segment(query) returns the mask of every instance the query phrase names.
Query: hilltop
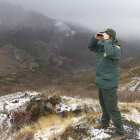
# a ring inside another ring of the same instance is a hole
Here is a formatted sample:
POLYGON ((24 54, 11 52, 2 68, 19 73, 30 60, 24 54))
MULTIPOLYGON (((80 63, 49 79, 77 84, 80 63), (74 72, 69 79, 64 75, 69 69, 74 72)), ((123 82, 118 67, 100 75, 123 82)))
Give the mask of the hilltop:
MULTIPOLYGON (((41 92, 43 93, 26 91, 25 93, 20 92, 11 94, 6 96, 2 96, 0 99, 0 117, 1 131, 0 138, 3 139, 7 139, 7 138, 16 140, 21 139, 33 139, 38 140, 36 139, 49 140, 75 140, 79 139, 86 140, 93 139, 91 140, 100 139, 104 139, 106 140, 112 137, 115 129, 111 121, 110 127, 106 129, 99 129, 101 130, 94 129, 94 125, 100 121, 101 114, 102 112, 100 107, 98 101, 91 98, 82 98, 77 96, 73 97, 69 96, 61 95, 55 92, 41 92)), ((119 107, 121 111, 125 130, 126 138, 129 139, 140 139, 140 127, 139 129, 140 122, 139 118, 140 118, 140 103, 119 103, 119 107)))

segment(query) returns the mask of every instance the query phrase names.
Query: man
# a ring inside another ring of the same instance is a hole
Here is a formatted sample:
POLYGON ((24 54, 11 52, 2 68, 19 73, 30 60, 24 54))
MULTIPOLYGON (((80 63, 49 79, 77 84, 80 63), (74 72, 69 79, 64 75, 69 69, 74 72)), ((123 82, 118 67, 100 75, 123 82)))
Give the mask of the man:
POLYGON ((104 31, 97 34, 88 41, 88 48, 92 51, 96 53, 97 53, 96 64, 96 76, 95 83, 98 87, 99 101, 102 108, 103 113, 101 119, 100 123, 96 125, 95 126, 96 129, 104 128, 109 126, 110 118, 112 119, 113 123, 116 128, 115 135, 111 140, 121 140, 125 138, 124 131, 124 127, 123 127, 121 115, 117 104, 118 100, 118 95, 117 91, 118 85, 118 71, 119 61, 121 53, 121 50, 120 45, 116 39, 115 41, 116 33, 113 29, 107 28, 109 29, 105 29, 104 31), (101 42, 98 40, 102 38, 102 42, 101 42))

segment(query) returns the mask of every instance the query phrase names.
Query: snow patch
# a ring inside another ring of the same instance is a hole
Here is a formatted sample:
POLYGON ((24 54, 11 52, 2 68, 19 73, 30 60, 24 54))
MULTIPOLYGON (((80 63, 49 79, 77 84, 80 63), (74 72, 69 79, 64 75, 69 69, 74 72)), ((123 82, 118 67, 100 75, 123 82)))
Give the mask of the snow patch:
POLYGON ((138 136, 137 139, 140 139, 140 127, 138 131, 137 129, 137 132, 136 132, 138 136))
MULTIPOLYGON (((91 138, 91 140, 94 140, 106 138, 110 138, 112 136, 104 132, 106 131, 103 129, 94 129, 93 125, 88 132, 91 133, 89 134, 95 138, 91 138)), ((87 140, 89 139, 85 139, 83 140, 87 140)))
POLYGON ((140 124, 140 116, 139 112, 135 109, 132 109, 131 112, 131 114, 122 114, 123 118, 124 116, 126 120, 127 118, 128 121, 132 121, 138 124, 140 124))
POLYGON ((135 86, 130 88, 130 91, 134 92, 139 85, 140 85, 140 81, 138 82, 137 82, 135 86))
POLYGON ((0 124, 2 132, 1 133, 0 138, 5 139, 10 130, 12 126, 11 120, 13 119, 13 114, 19 110, 26 110, 26 107, 23 106, 25 103, 29 101, 31 101, 29 100, 40 93, 27 91, 24 93, 20 92, 14 93, 8 95, 2 96, 0 98, 0 124), (3 126, 7 127, 6 128, 6 131, 3 130, 3 126), (22 105, 23 107, 21 108, 22 105))
POLYGON ((2 111, 7 110, 5 111, 9 112, 13 110, 15 110, 19 108, 33 97, 39 94, 40 93, 27 91, 24 93, 20 92, 14 93, 8 95, 2 96, 0 98, 0 111, 2 111))
MULTIPOLYGON (((50 137, 57 136, 55 135, 62 134, 63 133, 67 126, 66 125, 63 125, 59 126, 55 126, 47 127, 46 129, 37 131, 38 132, 34 135, 35 139, 36 140, 40 140, 40 138, 43 140, 50 140, 50 137)), ((77 117, 71 118, 73 119, 68 120, 69 124, 76 123, 78 122, 86 116, 84 115, 80 117, 75 118, 77 117)))
POLYGON ((55 126, 49 127, 45 129, 40 131, 40 130, 34 135, 35 139, 36 140, 40 140, 40 138, 43 140, 51 140, 48 138, 63 132, 65 130, 65 126, 61 125, 63 126, 55 126))
POLYGON ((67 25, 62 22, 58 21, 57 20, 54 24, 54 25, 57 30, 57 31, 62 32, 64 32, 65 33, 67 37, 72 36, 75 34, 75 31, 71 30, 67 25))

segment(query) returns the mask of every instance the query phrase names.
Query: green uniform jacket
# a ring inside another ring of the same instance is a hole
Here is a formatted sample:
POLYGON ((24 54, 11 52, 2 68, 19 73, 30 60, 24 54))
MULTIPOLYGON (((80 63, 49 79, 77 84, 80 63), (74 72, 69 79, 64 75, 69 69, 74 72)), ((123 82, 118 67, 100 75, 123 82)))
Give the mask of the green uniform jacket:
POLYGON ((105 89, 110 89, 114 87, 118 87, 118 79, 119 81, 118 75, 118 71, 119 61, 121 53, 120 43, 119 45, 118 42, 119 41, 113 40, 115 41, 111 41, 107 39, 106 39, 102 42, 101 42, 93 37, 88 41, 88 48, 92 51, 96 53, 97 53, 96 64, 96 75, 95 84, 99 87, 105 89))

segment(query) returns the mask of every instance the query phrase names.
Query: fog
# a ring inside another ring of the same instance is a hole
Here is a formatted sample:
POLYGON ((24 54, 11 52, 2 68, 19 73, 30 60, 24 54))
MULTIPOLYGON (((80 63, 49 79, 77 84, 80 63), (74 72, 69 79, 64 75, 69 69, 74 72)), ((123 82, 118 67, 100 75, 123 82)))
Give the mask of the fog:
POLYGON ((59 20, 66 21, 74 22, 82 24, 88 28, 93 30, 94 31, 98 32, 103 30, 106 28, 113 28, 117 33, 117 37, 131 37, 133 36, 138 38, 140 37, 139 33, 140 29, 139 27, 140 23, 140 10, 139 6, 140 4, 140 0, 89 0, 0 0, 1 3, 2 1, 11 3, 15 5, 21 5, 27 9, 36 11, 41 13, 51 18, 59 20))

